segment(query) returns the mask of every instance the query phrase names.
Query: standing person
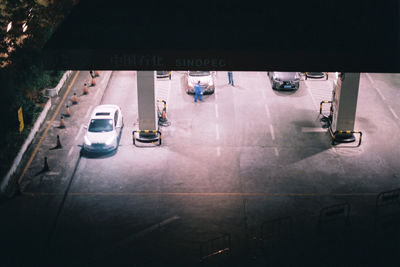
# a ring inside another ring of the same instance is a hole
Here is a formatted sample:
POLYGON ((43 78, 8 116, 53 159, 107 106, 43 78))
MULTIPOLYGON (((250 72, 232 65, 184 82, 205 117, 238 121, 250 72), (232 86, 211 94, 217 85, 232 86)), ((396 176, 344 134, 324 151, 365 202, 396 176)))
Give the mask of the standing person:
POLYGON ((234 74, 230 71, 228 71, 228 75, 229 83, 230 84, 233 86, 234 86, 233 75, 234 74))
POLYGON ((197 84, 196 84, 194 89, 195 89, 194 103, 195 102, 197 102, 197 98, 199 98, 200 101, 203 101, 202 97, 203 91, 200 84, 200 82, 199 80, 197 84))

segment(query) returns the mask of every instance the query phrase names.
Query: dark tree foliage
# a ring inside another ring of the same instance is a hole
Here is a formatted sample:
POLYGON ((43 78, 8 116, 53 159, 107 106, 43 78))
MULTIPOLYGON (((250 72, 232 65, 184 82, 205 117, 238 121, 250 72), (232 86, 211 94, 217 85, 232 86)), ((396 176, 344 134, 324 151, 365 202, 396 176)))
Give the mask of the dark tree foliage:
POLYGON ((27 136, 35 120, 42 108, 41 104, 48 100, 43 94, 43 89, 56 86, 63 72, 44 70, 41 54, 41 50, 44 45, 56 28, 70 11, 75 1, 71 0, 40 0, 0 0, 0 46, 0 112, 2 119, 0 130, 0 178, 4 175, 13 159, 27 136), (18 108, 22 106, 25 129, 20 135, 17 113, 18 108), (12 27, 7 33, 7 24, 12 21, 12 27), (27 27, 24 33, 23 28, 24 22, 27 27))

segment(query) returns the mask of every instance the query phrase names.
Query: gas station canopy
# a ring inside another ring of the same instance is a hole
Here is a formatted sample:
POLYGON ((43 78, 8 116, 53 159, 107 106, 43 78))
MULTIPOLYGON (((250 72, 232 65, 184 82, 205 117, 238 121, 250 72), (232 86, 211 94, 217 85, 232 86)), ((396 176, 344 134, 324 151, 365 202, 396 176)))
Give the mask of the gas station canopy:
POLYGON ((254 70, 299 71, 384 72, 400 72, 399 44, 400 40, 400 4, 397 0, 378 1, 317 1, 313 2, 301 1, 294 5, 291 1, 232 0, 170 1, 158 3, 151 1, 127 1, 81 0, 71 13, 56 31, 43 49, 45 61, 49 69, 125 69, 148 70, 254 70))

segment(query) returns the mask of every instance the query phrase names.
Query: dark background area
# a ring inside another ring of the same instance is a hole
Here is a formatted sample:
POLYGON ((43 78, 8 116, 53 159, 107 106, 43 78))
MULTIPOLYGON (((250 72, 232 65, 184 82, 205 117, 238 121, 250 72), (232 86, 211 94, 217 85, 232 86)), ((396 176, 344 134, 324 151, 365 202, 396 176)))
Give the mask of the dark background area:
POLYGON ((252 70, 292 70, 323 69, 328 71, 379 72, 397 72, 399 68, 399 15, 399 1, 359 1, 326 3, 321 1, 310 2, 274 1, 170 1, 160 4, 150 2, 102 1, 82 0, 76 7, 46 45, 44 50, 50 53, 56 51, 58 56, 50 56, 47 65, 60 68, 65 67, 90 68, 91 64, 103 68, 115 68, 128 69, 133 66, 120 66, 110 65, 109 57, 117 53, 126 55, 130 54, 157 55, 163 58, 165 67, 176 70, 175 58, 196 56, 202 58, 210 57, 223 58, 228 64, 217 69, 252 70), (60 60, 61 56, 66 54, 67 59, 60 60), (82 55, 88 55, 87 59, 82 59, 82 55))
MULTIPOLYGON (((246 1, 167 1, 160 3, 149 1, 105 1, 81 0, 44 47, 43 62, 48 70, 59 69, 211 69, 207 66, 177 67, 176 58, 211 58, 222 59, 226 64, 212 69, 227 70, 340 71, 371 72, 399 72, 399 1, 336 1, 332 2, 246 1), (143 56, 150 58, 154 55, 163 59, 162 66, 135 64, 124 61, 111 62, 110 57, 115 56, 143 56)), ((245 237, 233 236, 233 256, 227 261, 230 266, 243 266, 265 256, 266 246, 273 246, 271 265, 277 265, 284 259, 292 265, 320 266, 321 261, 327 266, 378 266, 382 265, 396 266, 399 244, 399 209, 398 201, 385 212, 379 213, 375 202, 377 195, 372 194, 353 199, 342 197, 303 199, 298 197, 284 198, 276 214, 270 212, 271 202, 265 205, 266 210, 254 209, 252 216, 277 218, 290 215, 293 219, 293 228, 284 228, 283 234, 295 234, 278 238, 270 243, 251 237, 249 244, 244 244, 245 237), (347 201, 351 204, 351 216, 337 218, 338 224, 322 221, 320 210, 326 206, 347 201), (291 199, 295 203, 289 211, 282 209, 291 199), (334 228, 332 232, 325 233, 325 226, 334 228)), ((7 206, 3 203, 5 217, 15 219, 14 227, 7 238, 13 242, 3 242, 5 251, 13 251, 9 266, 60 265, 62 260, 75 260, 69 248, 92 244, 93 255, 102 255, 95 250, 100 234, 113 235, 111 231, 133 222, 138 223, 133 233, 148 226, 143 218, 153 214, 159 223, 163 218, 152 209, 157 203, 170 211, 181 211, 185 205, 207 207, 208 201, 182 198, 175 206, 161 198, 143 204, 136 198, 123 198, 117 205, 128 210, 127 203, 144 208, 141 212, 124 219, 115 215, 116 211, 109 208, 110 198, 96 197, 92 201, 109 217, 88 218, 85 225, 79 217, 85 215, 85 206, 79 206, 79 199, 66 207, 58 247, 43 251, 42 245, 50 246, 46 235, 40 236, 40 230, 50 231, 61 197, 52 195, 42 198, 17 197, 7 206), (77 237, 85 233, 91 235, 88 243, 80 243, 77 237), (38 219, 33 222, 24 220, 25 216, 38 219), (29 253, 21 256, 20 251, 29 253), (21 233, 31 233, 27 237, 21 233)), ((171 241, 184 246, 191 241, 183 234, 176 236, 182 223, 190 233, 192 225, 177 220, 171 229, 159 229, 148 238, 139 240, 133 247, 123 247, 115 255, 96 258, 94 262, 86 262, 85 252, 81 265, 125 266, 132 255, 139 257, 138 266, 142 263, 140 258, 153 260, 155 266, 166 262, 176 266, 178 257, 186 256, 180 250, 170 255, 171 241), (157 261, 156 254, 161 255, 161 260, 157 261)), ((220 222, 204 223, 201 229, 196 232, 199 236, 217 224, 223 225, 232 216, 220 212, 221 203, 215 202, 215 213, 220 222)), ((6 124, 17 134, 16 111, 3 110, 12 123, 6 124)), ((229 228, 244 228, 247 219, 239 216, 230 221, 229 228)), ((3 103, 12 102, 14 110, 21 105, 13 99, 13 91, 6 91, 3 103)), ((30 85, 30 80, 22 76, 10 81, 6 88, 14 88, 14 80, 22 81, 30 85)), ((261 231, 260 225, 249 226, 250 231, 261 231)), ((1 72, 2 80, 7 81, 9 72, 1 72)), ((24 68, 31 68, 29 61, 24 61, 24 68)), ((200 219, 204 215, 198 207, 200 219)), ((197 248, 199 244, 193 242, 192 247, 197 248)), ((7 139, 3 143, 13 143, 7 139)), ((204 234, 204 240, 210 238, 204 234)))

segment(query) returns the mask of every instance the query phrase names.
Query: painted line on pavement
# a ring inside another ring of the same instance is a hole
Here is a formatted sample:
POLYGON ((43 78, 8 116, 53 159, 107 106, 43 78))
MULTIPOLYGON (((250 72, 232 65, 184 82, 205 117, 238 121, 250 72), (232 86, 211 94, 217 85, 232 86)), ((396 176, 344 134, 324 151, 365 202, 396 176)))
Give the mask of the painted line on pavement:
POLYGON ((62 99, 58 105, 56 110, 53 115, 47 127, 43 133, 43 134, 35 148, 23 171, 18 180, 18 183, 22 183, 21 182, 26 172, 33 160, 38 151, 41 144, 48 132, 48 131, 52 126, 52 124, 54 120, 58 114, 61 108, 71 89, 74 84, 77 77, 80 71, 77 71, 65 93, 62 99))
POLYGON ((313 103, 316 109, 319 110, 319 103, 318 106, 315 100, 312 92, 309 86, 308 87, 306 81, 304 81, 308 91, 311 97, 313 103))
POLYGON ((87 112, 84 118, 87 118, 91 111, 93 107, 93 105, 91 105, 87 111, 87 112))
POLYGON ((216 125, 216 139, 219 140, 220 138, 219 127, 217 123, 216 125))
POLYGON ((267 104, 265 104, 265 108, 267 115, 268 118, 272 117, 270 116, 270 112, 269 108, 267 104))
POLYGON ((68 157, 70 157, 73 151, 74 147, 71 147, 68 153, 68 157))
POLYGON ((382 99, 383 100, 385 100, 386 99, 382 93, 379 88, 375 87, 374 86, 375 89, 378 93, 382 99))
POLYGON ((122 241, 121 241, 115 245, 115 247, 119 247, 120 246, 131 242, 145 235, 146 234, 158 229, 163 226, 168 224, 176 220, 180 219, 180 217, 178 216, 173 216, 159 223, 157 223, 137 233, 136 233, 122 241))
MULTIPOLYGON (((101 90, 97 90, 97 92, 95 94, 94 98, 96 99, 101 90)), ((104 78, 102 82, 105 81, 104 78)))
POLYGON ((366 75, 372 85, 373 84, 376 82, 374 82, 369 74, 370 73, 366 73, 366 75))
POLYGON ((274 129, 272 124, 270 124, 269 127, 270 127, 270 131, 272 139, 273 140, 275 140, 274 129))
POLYGON ((221 152, 220 151, 220 147, 217 147, 217 156, 220 156, 221 152))
MULTIPOLYGON (((210 193, 200 192, 176 192, 172 193, 164 192, 104 192, 69 192, 67 196, 112 196, 110 197, 119 196, 165 196, 163 197, 172 196, 191 196, 189 197, 198 196, 232 196, 241 197, 245 196, 284 197, 330 197, 335 196, 339 197, 372 196, 377 196, 380 192, 374 193, 247 193, 233 192, 229 193, 219 192, 210 193)), ((35 197, 38 196, 54 196, 63 195, 62 192, 51 193, 53 192, 28 192, 24 191, 23 195, 35 197)))
POLYGON ((264 89, 262 86, 261 90, 263 99, 266 100, 267 96, 266 98, 266 94, 264 89))
POLYGON ((218 106, 219 105, 215 104, 215 108, 216 116, 217 120, 219 117, 218 106))
POLYGON ((47 172, 43 175, 48 176, 53 176, 58 175, 61 173, 59 172, 47 172))
POLYGON ((399 118, 398 116, 392 108, 393 107, 389 106, 388 107, 393 115, 396 119, 400 119, 399 118))
POLYGON ((80 135, 81 132, 83 128, 83 125, 80 126, 82 127, 80 127, 78 132, 75 138, 75 142, 77 140, 80 135))
POLYGON ((278 157, 279 156, 279 152, 277 148, 275 146, 274 151, 276 156, 278 157))

